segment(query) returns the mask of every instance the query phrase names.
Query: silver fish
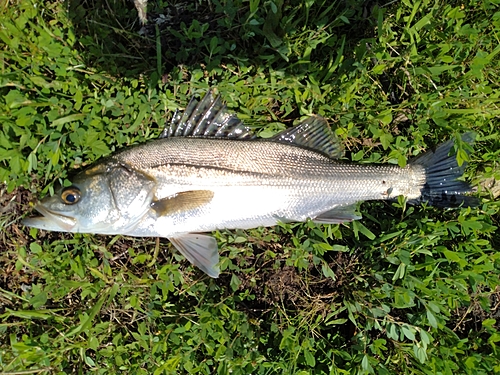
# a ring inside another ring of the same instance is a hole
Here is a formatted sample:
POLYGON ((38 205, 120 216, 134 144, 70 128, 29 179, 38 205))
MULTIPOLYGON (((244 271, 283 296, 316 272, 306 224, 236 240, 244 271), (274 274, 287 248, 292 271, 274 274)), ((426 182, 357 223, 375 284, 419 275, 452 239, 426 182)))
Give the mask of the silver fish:
MULTIPOLYGON (((246 229, 261 226, 272 226, 280 222, 304 222, 309 218, 318 223, 342 223, 362 218, 354 212, 358 201, 394 199, 402 194, 410 202, 426 201, 437 206, 469 206, 477 203, 476 198, 464 195, 472 190, 468 184, 456 179, 463 174, 464 166, 457 166, 456 156, 449 156, 454 141, 449 141, 415 159, 404 168, 393 165, 370 165, 341 162, 342 147, 325 120, 318 116, 310 117, 300 124, 269 139, 257 139, 237 117, 228 113, 221 100, 210 92, 199 102, 193 98, 183 114, 177 113, 159 139, 125 149, 96 163, 76 176, 69 187, 59 188, 54 195, 45 197, 34 208, 44 216, 23 219, 24 225, 46 230, 117 235, 166 237, 190 261, 212 277, 219 276, 217 243, 213 237, 198 233, 224 229, 246 229)), ((463 141, 471 143, 474 136, 465 133, 463 141)))

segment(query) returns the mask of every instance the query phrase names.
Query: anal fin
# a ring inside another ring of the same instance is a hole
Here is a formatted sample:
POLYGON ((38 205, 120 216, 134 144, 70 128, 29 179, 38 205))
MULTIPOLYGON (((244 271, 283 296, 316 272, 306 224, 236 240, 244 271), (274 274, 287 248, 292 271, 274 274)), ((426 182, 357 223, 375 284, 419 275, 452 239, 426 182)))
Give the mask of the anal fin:
POLYGON ((352 205, 339 206, 327 211, 322 213, 316 217, 312 219, 315 223, 330 224, 338 224, 352 221, 361 219, 363 217, 355 213, 356 208, 356 204, 350 204, 352 205))
POLYGON ((206 235, 188 233, 176 237, 168 238, 179 252, 183 255, 193 264, 199 268, 209 276, 213 278, 218 278, 220 271, 218 267, 219 257, 217 243, 214 238, 206 235))

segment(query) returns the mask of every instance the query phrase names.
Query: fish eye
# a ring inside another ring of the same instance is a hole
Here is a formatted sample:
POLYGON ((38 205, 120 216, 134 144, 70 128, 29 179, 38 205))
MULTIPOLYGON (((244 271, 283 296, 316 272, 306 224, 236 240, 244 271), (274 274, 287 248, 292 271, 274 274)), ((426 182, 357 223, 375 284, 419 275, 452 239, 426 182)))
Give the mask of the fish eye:
POLYGON ((80 190, 73 186, 71 186, 64 189, 61 194, 61 198, 63 202, 64 203, 70 205, 74 204, 78 202, 81 196, 80 190))

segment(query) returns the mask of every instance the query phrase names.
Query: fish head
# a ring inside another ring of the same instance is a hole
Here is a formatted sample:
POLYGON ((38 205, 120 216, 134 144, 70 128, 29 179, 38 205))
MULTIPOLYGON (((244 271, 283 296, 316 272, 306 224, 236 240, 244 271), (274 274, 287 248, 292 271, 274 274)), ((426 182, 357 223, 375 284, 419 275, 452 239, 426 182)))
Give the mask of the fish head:
POLYGON ((124 234, 135 227, 149 210, 155 191, 155 183, 154 179, 126 165, 112 161, 94 166, 78 174, 73 180, 70 186, 57 188, 53 196, 46 196, 34 207, 42 216, 24 219, 23 224, 27 226, 46 230, 70 232, 109 234, 124 234))

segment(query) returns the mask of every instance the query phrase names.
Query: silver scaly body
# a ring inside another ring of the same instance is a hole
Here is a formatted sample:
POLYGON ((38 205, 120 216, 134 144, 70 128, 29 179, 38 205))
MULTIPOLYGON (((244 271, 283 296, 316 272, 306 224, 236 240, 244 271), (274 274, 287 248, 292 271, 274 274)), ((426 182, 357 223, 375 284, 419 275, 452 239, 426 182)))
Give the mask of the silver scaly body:
POLYGON ((313 219, 335 208, 365 200, 388 199, 403 195, 411 199, 418 198, 425 179, 425 171, 420 166, 403 168, 387 165, 369 165, 341 163, 316 152, 286 144, 262 141, 185 138, 169 138, 154 141, 126 151, 116 156, 117 161, 132 166, 155 179, 155 195, 159 199, 187 191, 210 190, 215 194, 209 203, 193 209, 158 218, 153 211, 129 234, 139 236, 157 236, 162 233, 168 237, 181 233, 212 231, 218 229, 242 229, 274 225, 279 222, 301 222, 309 218, 313 219))

